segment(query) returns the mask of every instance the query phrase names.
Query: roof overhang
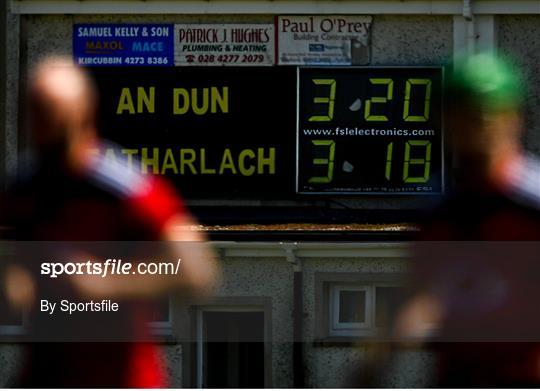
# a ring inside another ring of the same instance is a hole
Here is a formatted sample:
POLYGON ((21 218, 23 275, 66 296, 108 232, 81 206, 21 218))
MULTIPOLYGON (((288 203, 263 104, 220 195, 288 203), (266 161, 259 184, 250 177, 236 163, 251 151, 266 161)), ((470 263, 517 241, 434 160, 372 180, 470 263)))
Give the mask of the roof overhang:
MULTIPOLYGON (((419 14, 442 15, 459 15, 463 13, 464 4, 463 0, 11 0, 11 12, 19 14, 419 14)), ((472 0, 472 10, 474 14, 540 14, 540 0, 472 0)))

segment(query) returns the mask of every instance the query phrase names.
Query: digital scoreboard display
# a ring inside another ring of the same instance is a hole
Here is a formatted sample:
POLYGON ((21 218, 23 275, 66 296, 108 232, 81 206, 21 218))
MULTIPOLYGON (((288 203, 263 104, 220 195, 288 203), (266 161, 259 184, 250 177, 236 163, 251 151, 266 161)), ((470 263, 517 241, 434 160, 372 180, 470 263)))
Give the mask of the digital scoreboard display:
POLYGON ((138 171, 168 177, 186 198, 243 199, 294 199, 316 194, 435 194, 443 192, 442 120, 441 116, 442 68, 313 68, 279 67, 96 67, 90 69, 96 81, 100 95, 100 132, 105 138, 117 143, 118 147, 105 151, 106 158, 127 160, 138 171))
POLYGON ((407 194, 431 194, 443 192, 442 109, 442 68, 298 68, 297 178, 297 193, 407 194))

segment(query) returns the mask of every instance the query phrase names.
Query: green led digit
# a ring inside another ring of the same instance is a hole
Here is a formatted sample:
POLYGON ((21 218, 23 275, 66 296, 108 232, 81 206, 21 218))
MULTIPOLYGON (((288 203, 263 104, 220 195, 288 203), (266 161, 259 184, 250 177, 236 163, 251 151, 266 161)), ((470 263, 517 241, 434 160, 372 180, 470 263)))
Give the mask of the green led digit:
POLYGON ((429 119, 430 113, 431 88, 432 84, 431 80, 427 79, 409 79, 406 83, 405 101, 403 119, 408 122, 425 122, 429 119), (426 90, 425 94, 423 115, 410 115, 410 107, 411 91, 413 85, 422 85, 426 86, 426 90))
POLYGON ((334 140, 312 140, 312 142, 315 146, 328 147, 328 158, 317 158, 313 159, 313 165, 327 165, 327 176, 316 176, 312 177, 307 181, 310 183, 329 183, 333 180, 334 168, 335 144, 334 140))
POLYGON ((328 97, 315 97, 312 101, 316 104, 327 104, 328 108, 327 115, 323 116, 315 115, 317 116, 312 116, 307 120, 310 122, 327 122, 332 120, 334 115, 334 105, 336 93, 336 79, 312 79, 313 83, 317 85, 325 85, 330 86, 329 95, 328 97))
POLYGON ((378 85, 387 85, 387 90, 386 97, 373 97, 365 102, 365 106, 364 117, 366 121, 388 121, 387 116, 383 115, 371 115, 371 109, 373 104, 384 104, 388 101, 393 99, 393 80, 386 78, 370 78, 371 84, 378 85))
POLYGON ((391 172, 393 153, 393 142, 392 142, 388 144, 387 149, 386 163, 385 176, 387 180, 391 180, 391 172))
POLYGON ((425 183, 429 180, 430 176, 431 160, 431 142, 424 140, 410 140, 406 143, 405 150, 405 155, 403 171, 403 179, 405 183, 425 183), (412 147, 425 147, 425 157, 422 159, 411 159, 410 156, 412 147), (423 165, 424 169, 423 176, 419 176, 415 177, 409 176, 409 171, 410 165, 423 165))

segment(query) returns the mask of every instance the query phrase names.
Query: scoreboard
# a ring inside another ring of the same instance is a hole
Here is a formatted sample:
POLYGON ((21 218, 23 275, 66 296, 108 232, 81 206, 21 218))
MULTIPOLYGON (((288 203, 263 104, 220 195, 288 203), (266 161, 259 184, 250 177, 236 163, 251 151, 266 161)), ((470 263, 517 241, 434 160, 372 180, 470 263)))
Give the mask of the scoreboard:
POLYGON ((442 144, 441 87, 442 79, 441 68, 300 68, 298 73, 297 182, 296 190, 301 193, 412 193, 416 194, 439 193, 443 191, 442 173, 443 167, 442 144))
POLYGON ((442 120, 442 69, 435 67, 299 67, 164 67, 90 68, 96 81, 100 95, 99 132, 118 146, 104 152, 107 158, 124 159, 142 172, 165 176, 172 180, 186 197, 227 199, 240 198, 290 198, 319 194, 441 194, 444 190, 442 120))

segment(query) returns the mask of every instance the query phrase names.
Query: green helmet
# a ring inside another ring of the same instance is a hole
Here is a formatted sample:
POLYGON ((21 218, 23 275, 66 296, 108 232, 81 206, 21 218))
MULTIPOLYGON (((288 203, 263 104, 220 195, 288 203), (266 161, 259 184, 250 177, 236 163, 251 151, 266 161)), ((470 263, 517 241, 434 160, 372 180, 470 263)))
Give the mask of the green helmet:
POLYGON ((488 53, 484 53, 462 58, 455 63, 453 74, 447 85, 447 104, 454 106, 470 105, 483 111, 494 111, 506 109, 519 109, 524 102, 525 90, 520 72, 511 66, 509 62, 499 56, 488 53))

